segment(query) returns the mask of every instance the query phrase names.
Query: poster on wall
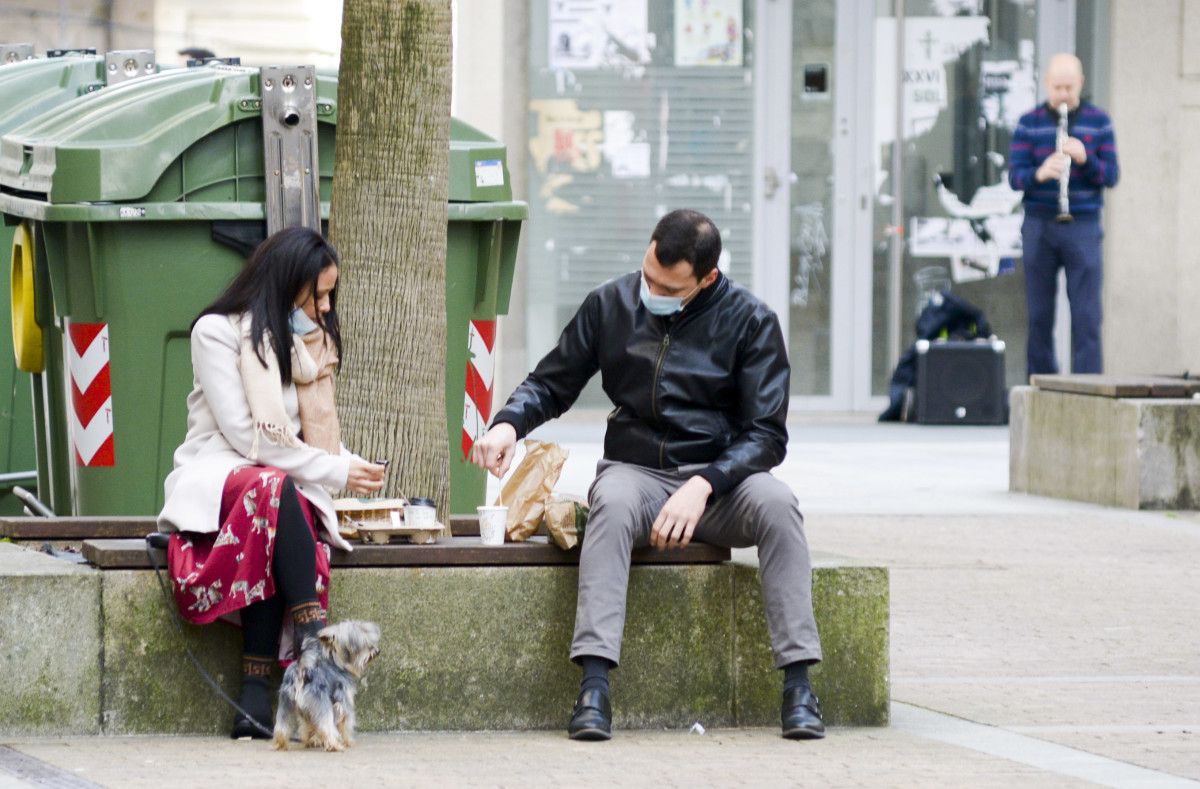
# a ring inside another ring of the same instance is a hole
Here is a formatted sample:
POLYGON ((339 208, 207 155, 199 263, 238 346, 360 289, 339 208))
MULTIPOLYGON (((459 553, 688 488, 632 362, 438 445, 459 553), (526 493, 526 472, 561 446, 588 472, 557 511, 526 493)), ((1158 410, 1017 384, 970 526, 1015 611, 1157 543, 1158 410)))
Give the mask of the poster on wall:
POLYGON ((674 64, 680 67, 703 66, 731 66, 740 67, 743 63, 743 0, 675 0, 674 19, 674 64))
POLYGON ((980 65, 980 82, 981 110, 989 125, 1000 128, 1015 129, 1022 114, 1037 104, 1037 88, 1034 64, 1034 42, 1023 39, 1019 44, 1019 60, 982 61, 980 65))
MULTIPOLYGON (((921 136, 931 129, 940 114, 948 110, 950 103, 948 88, 947 67, 952 67, 962 53, 976 44, 989 45, 989 18, 981 16, 962 16, 958 17, 907 17, 904 23, 904 42, 905 64, 902 88, 904 125, 902 134, 906 139, 921 136)), ((894 85, 896 77, 896 30, 894 18, 878 18, 875 27, 875 84, 882 87, 894 85)), ((875 118, 877 146, 890 145, 895 133, 895 91, 884 89, 877 92, 875 118)))
POLYGON ((645 141, 644 135, 635 130, 635 117, 633 112, 618 110, 603 112, 603 135, 602 150, 604 158, 610 164, 612 176, 618 179, 648 178, 651 173, 651 153, 649 143, 645 141))
POLYGON ((549 0, 549 67, 555 69, 568 68, 583 69, 645 65, 649 63, 652 40, 648 33, 647 0, 549 0))

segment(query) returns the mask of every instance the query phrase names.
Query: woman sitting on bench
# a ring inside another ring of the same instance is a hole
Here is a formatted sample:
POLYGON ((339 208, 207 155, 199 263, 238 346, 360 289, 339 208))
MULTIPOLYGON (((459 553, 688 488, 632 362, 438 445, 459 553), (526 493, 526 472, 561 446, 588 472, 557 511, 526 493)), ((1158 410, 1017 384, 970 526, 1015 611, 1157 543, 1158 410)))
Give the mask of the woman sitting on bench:
POLYGON ((191 353, 195 384, 188 398, 188 429, 165 484, 166 502, 158 520, 160 531, 172 532, 167 559, 181 616, 193 624, 207 624, 221 617, 240 618, 243 634, 243 673, 240 704, 254 719, 238 714, 232 736, 268 737, 271 719, 270 672, 275 659, 298 648, 325 624, 329 582, 329 548, 319 535, 338 548, 351 549, 339 535, 330 492, 345 488, 364 495, 381 489, 385 467, 367 461, 343 448, 335 409, 333 379, 342 350, 336 302, 339 257, 333 247, 310 228, 289 228, 272 235, 257 248, 242 273, 192 324, 191 353), (293 625, 284 634, 285 615, 293 625))

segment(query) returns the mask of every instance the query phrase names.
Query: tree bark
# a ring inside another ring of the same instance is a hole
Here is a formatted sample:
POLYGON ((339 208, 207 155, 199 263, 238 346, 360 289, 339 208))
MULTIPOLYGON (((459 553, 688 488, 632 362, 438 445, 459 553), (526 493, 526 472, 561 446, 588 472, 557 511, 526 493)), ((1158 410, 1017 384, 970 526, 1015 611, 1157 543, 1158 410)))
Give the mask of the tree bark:
POLYGON ((338 300, 345 350, 337 391, 345 445, 368 459, 391 459, 385 495, 434 498, 444 522, 448 522, 449 454, 445 408, 446 331, 445 274, 451 74, 451 0, 351 0, 344 4, 338 98, 338 123, 330 227, 331 238, 342 257, 338 300))

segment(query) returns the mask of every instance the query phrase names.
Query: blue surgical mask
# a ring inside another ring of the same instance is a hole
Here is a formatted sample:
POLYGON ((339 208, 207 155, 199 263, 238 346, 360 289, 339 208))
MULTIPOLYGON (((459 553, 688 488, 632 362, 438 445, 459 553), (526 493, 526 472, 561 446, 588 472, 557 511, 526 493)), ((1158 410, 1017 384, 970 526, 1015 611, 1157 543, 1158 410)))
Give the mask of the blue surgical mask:
POLYGON ((297 307, 289 314, 289 322, 292 333, 303 336, 308 334, 320 328, 318 324, 304 312, 302 308, 297 307))
POLYGON ((679 297, 662 296, 651 293, 647 282, 643 273, 641 280, 640 298, 642 303, 651 314, 664 317, 670 316, 682 310, 684 300, 696 292, 700 286, 685 296, 679 297))

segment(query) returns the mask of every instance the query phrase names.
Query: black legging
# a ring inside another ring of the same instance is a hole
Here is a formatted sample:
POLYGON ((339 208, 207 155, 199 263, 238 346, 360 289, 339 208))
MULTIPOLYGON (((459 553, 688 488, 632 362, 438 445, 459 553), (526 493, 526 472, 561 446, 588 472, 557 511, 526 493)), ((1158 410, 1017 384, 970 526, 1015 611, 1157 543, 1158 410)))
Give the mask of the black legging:
POLYGON ((291 477, 285 477, 281 492, 272 564, 276 592, 274 596, 241 609, 243 636, 243 654, 274 657, 278 650, 284 613, 298 605, 317 601, 316 585, 315 540, 302 510, 299 497, 291 477))

